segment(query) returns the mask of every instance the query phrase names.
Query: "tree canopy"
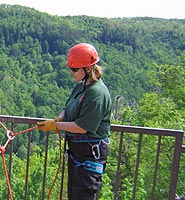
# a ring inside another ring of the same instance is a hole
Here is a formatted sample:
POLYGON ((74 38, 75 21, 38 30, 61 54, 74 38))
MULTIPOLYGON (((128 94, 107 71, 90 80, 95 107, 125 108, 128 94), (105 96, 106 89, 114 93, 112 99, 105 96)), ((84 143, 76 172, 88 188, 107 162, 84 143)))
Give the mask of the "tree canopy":
MULTIPOLYGON (((185 113, 185 24, 185 19, 166 19, 142 17, 132 18, 115 18, 111 19, 85 16, 65 16, 61 17, 39 12, 30 8, 0 4, 0 47, 0 114, 7 115, 14 115, 30 117, 54 118, 61 112, 74 84, 66 64, 66 57, 69 49, 74 45, 81 42, 89 42, 97 48, 100 56, 100 65, 105 69, 103 78, 110 91, 113 102, 112 122, 122 124, 179 129, 184 129, 185 113)), ((31 186, 30 199, 39 199, 41 191, 39 180, 41 173, 43 158, 39 153, 43 152, 45 136, 41 134, 35 134, 32 141, 31 160, 32 169, 30 173, 31 186)), ((135 151, 135 139, 127 135, 124 139, 130 144, 124 146, 123 155, 125 160, 121 164, 121 174, 120 199, 131 199, 130 189, 132 184, 133 167, 135 151)), ((23 134, 15 141, 14 148, 13 162, 14 168, 12 185, 17 199, 22 199, 22 192, 25 172, 21 167, 26 165, 26 147, 25 142, 26 138, 23 134)), ((149 159, 140 166, 139 193, 137 194, 139 199, 148 199, 150 192, 144 179, 150 180, 150 169, 148 165, 154 157, 153 152, 156 143, 156 139, 145 138, 145 151, 142 156, 149 159)), ((113 134, 111 147, 112 151, 108 163, 108 170, 104 177, 104 186, 100 195, 100 199, 113 199, 112 190, 114 186, 112 182, 115 170, 114 162, 118 145, 117 138, 113 134)), ((57 140, 53 134, 53 142, 49 151, 50 175, 56 170, 58 150, 56 146, 57 140)), ((157 188, 157 199, 164 199, 165 194, 161 194, 161 188, 166 188, 166 183, 161 179, 157 188)), ((165 167, 171 152, 163 152, 164 162, 160 164, 165 167)), ((6 198, 5 188, 0 187, 0 197, 6 198)), ((163 145, 170 148, 172 141, 165 140, 163 145)), ((2 144, 5 140, 5 135, 0 131, 0 140, 2 144)), ((167 176, 163 170, 159 176, 167 180, 167 176)), ((3 173, 0 173, 1 183, 5 183, 3 173)), ((22 129, 23 125, 17 125, 14 129, 22 129)), ((183 193, 183 187, 179 185, 178 190, 183 193)), ((182 181, 185 174, 180 173, 182 181)))

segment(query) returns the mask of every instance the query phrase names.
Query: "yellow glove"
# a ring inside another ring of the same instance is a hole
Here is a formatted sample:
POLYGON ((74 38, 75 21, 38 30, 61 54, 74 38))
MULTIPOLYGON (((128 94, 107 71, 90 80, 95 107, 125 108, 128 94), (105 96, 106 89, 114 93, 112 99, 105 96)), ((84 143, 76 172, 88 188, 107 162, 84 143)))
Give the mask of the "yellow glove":
POLYGON ((45 120, 47 121, 37 122, 37 127, 39 130, 46 131, 53 131, 58 132, 59 131, 57 127, 56 126, 56 121, 54 120, 45 120))
POLYGON ((56 117, 55 120, 57 122, 63 122, 63 119, 59 117, 56 117))

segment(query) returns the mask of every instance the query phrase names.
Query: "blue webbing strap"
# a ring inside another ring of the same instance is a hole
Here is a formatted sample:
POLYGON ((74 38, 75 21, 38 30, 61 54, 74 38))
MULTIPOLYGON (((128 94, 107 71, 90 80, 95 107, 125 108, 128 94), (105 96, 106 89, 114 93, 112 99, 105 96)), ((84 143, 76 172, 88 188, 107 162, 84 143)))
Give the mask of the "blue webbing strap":
POLYGON ((68 141, 75 142, 96 142, 105 141, 109 138, 105 137, 107 138, 96 138, 87 136, 75 135, 73 136, 68 136, 68 141))
POLYGON ((78 167, 83 166, 84 168, 85 169, 89 171, 96 172, 102 174, 103 174, 103 168, 104 170, 103 164, 102 164, 88 160, 84 161, 85 162, 80 162, 74 159, 74 158, 71 154, 69 155, 70 157, 76 165, 75 167, 78 167))

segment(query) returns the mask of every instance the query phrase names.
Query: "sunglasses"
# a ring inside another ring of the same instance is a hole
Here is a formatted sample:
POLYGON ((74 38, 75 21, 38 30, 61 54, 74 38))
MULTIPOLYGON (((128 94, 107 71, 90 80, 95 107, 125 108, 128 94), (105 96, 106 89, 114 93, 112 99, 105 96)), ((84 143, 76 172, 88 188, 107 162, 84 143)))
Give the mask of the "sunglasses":
POLYGON ((71 71, 76 72, 80 69, 78 68, 70 68, 71 71))

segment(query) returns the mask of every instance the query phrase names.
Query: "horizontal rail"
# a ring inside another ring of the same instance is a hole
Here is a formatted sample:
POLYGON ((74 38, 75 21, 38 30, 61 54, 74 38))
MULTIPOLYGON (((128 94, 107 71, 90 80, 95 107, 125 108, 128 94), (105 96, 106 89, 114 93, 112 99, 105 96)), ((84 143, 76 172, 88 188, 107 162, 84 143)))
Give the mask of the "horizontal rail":
POLYGON ((36 124, 37 122, 47 120, 46 118, 38 118, 28 117, 16 116, 4 115, 0 115, 0 121, 5 122, 13 123, 28 124, 36 124))
POLYGON ((164 129, 160 128, 142 127, 136 126, 121 125, 111 124, 111 131, 121 132, 136 133, 140 134, 140 133, 153 135, 170 136, 175 136, 173 137, 179 136, 176 134, 182 134, 185 132, 182 130, 164 129))
MULTIPOLYGON (((181 153, 185 153, 185 146, 182 145, 183 135, 184 137, 184 131, 182 130, 166 129, 158 128, 144 127, 124 125, 111 124, 111 129, 109 131, 119 133, 120 137, 119 147, 118 152, 117 158, 118 162, 117 161, 116 178, 114 188, 114 200, 118 200, 119 182, 119 177, 121 168, 120 168, 122 156, 123 140, 123 136, 125 133, 132 134, 138 134, 138 143, 136 159, 135 174, 134 179, 133 194, 132 196, 133 200, 137 199, 136 198, 137 184, 137 179, 139 170, 140 162, 140 157, 142 145, 142 138, 143 134, 148 135, 154 135, 158 137, 158 146, 156 152, 156 157, 154 173, 153 180, 153 184, 151 198, 152 200, 155 199, 155 188, 157 180, 157 174, 158 170, 159 160, 161 145, 161 141, 163 136, 169 136, 174 138, 174 147, 173 145, 174 151, 171 166, 171 170, 170 174, 171 174, 169 182, 169 187, 168 200, 175 200, 175 195, 178 177, 180 162, 181 153)), ((49 120, 45 118, 38 118, 18 116, 0 115, 0 122, 10 123, 12 128, 16 124, 27 124, 30 126, 35 124, 40 121, 49 120)), ((46 173, 47 161, 48 143, 49 135, 48 131, 47 136, 45 154, 44 173, 43 188, 42 195, 42 199, 44 199, 46 173)), ((28 141, 27 173, 28 174, 29 164, 30 145, 31 139, 30 137, 28 141)), ((28 183, 27 182, 25 188, 25 199, 27 195, 28 183)), ((11 153, 10 155, 9 175, 11 173, 11 153)), ((28 181, 28 176, 27 174, 26 180, 28 181)), ((62 183, 60 187, 63 187, 62 183)), ((61 194, 62 196, 62 191, 61 194)))
MULTIPOLYGON (((141 133, 155 135, 172 136, 176 136, 176 134, 182 134, 185 132, 182 130, 164 129, 159 128, 143 127, 136 126, 122 125, 111 124, 111 131, 121 132, 138 133, 140 134, 141 133)), ((49 120, 45 118, 21 117, 22 116, 18 116, 0 115, 0 121, 5 122, 13 123, 30 124, 35 124, 40 121, 49 120)))

